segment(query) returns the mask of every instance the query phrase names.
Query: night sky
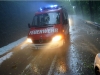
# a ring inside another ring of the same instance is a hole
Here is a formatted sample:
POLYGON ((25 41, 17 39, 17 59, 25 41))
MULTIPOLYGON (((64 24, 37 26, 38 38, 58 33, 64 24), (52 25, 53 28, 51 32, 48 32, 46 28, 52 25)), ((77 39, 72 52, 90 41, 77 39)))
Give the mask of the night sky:
POLYGON ((28 31, 29 29, 27 25, 28 25, 29 22, 31 24, 33 17, 35 12, 38 11, 39 8, 45 6, 49 4, 55 4, 58 2, 54 2, 46 1, 48 2, 40 1, 42 2, 38 1, 0 1, 0 47, 1 47, 8 44, 21 38, 22 37, 27 36, 28 31))

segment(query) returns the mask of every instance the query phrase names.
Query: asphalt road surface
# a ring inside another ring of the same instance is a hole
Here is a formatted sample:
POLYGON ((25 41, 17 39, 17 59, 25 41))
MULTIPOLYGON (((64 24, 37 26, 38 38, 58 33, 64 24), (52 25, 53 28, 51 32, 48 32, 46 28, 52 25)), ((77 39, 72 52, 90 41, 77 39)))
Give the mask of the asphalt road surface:
POLYGON ((34 50, 31 45, 27 45, 26 42, 24 42, 14 48, 9 52, 5 54, 0 56, 0 60, 5 60, 2 62, 0 62, 0 75, 95 75, 94 71, 94 67, 93 65, 95 56, 100 50, 100 31, 90 25, 85 24, 81 19, 75 17, 71 17, 72 19, 72 23, 70 23, 70 39, 68 39, 67 44, 65 49, 54 49, 46 50, 48 49, 38 50, 34 50), (6 60, 1 57, 3 57, 5 56, 6 54, 6 60), (9 55, 7 57, 7 54, 11 54, 9 55))

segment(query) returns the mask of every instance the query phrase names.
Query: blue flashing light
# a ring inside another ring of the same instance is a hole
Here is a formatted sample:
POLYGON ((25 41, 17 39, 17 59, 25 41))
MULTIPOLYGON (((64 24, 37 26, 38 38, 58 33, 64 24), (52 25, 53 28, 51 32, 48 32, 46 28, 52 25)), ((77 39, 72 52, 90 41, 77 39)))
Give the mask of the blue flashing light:
POLYGON ((54 5, 54 7, 57 7, 57 5, 54 5))
POLYGON ((39 9, 42 11, 42 8, 39 9))
POLYGON ((58 5, 49 5, 49 6, 41 8, 41 6, 39 11, 47 10, 50 9, 54 9, 58 7, 58 5))
POLYGON ((58 6, 56 5, 50 5, 51 8, 56 7, 58 6))
POLYGON ((55 6, 51 5, 50 8, 51 6, 51 8, 55 6))

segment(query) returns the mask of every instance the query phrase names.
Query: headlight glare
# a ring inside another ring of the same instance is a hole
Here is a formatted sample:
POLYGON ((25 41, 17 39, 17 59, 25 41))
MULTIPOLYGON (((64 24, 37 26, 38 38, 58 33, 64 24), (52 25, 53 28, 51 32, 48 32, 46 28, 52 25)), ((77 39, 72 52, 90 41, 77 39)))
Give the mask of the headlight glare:
POLYGON ((53 37, 52 41, 58 41, 62 39, 62 36, 60 35, 56 35, 58 36, 53 37))
POLYGON ((31 38, 27 38, 27 42, 30 43, 32 43, 32 39, 31 38))

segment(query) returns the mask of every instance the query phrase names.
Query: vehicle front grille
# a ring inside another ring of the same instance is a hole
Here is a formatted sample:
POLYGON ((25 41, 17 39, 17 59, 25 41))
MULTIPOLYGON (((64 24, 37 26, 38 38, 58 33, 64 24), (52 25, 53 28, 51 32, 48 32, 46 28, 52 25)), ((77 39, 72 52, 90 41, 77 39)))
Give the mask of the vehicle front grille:
POLYGON ((35 44, 39 44, 48 43, 52 40, 50 39, 41 39, 37 40, 33 40, 34 45, 35 44))

